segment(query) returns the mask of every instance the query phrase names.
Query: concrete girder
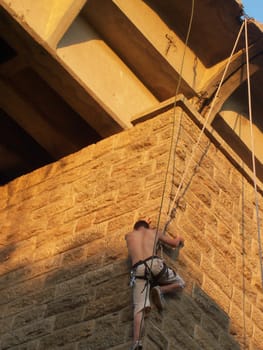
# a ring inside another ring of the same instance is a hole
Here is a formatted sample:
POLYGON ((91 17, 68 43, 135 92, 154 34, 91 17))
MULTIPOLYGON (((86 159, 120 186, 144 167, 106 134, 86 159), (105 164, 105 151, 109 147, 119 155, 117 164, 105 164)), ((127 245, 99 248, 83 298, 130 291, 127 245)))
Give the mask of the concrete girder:
POLYGON ((18 23, 3 7, 0 12, 0 26, 1 34, 5 39, 16 51, 18 56, 22 55, 26 59, 27 65, 32 67, 56 92, 66 100, 73 109, 102 137, 106 137, 122 130, 123 126, 121 121, 93 92, 83 85, 81 81, 61 59, 57 56, 55 51, 49 47, 46 43, 40 40, 25 23, 18 23), (32 34, 35 41, 32 40, 32 34), (5 30, 7 27, 9 30, 5 30))
POLYGON ((61 61, 70 68, 75 77, 81 81, 82 85, 96 96, 103 101, 104 105, 111 109, 113 115, 118 116, 118 121, 124 128, 131 127, 130 120, 133 115, 148 108, 158 101, 138 78, 94 30, 83 16, 78 16, 58 45, 57 50, 57 54, 61 61))
MULTIPOLYGON (((247 80, 247 74, 245 66, 243 66, 236 72, 229 77, 224 83, 221 88, 219 92, 216 100, 213 105, 213 109, 210 113, 209 119, 208 123, 211 125, 215 117, 220 111, 223 105, 226 101, 233 93, 243 82, 247 80)), ((250 64, 250 76, 251 76, 256 73, 259 69, 259 65, 263 65, 263 56, 257 58, 253 60, 253 65, 251 61, 250 64)), ((208 111, 211 107, 211 105, 209 105, 205 110, 205 114, 209 112, 208 111)))
MULTIPOLYGON (((214 104, 212 113, 210 111, 209 123, 211 124, 213 120, 223 105, 226 101, 241 84, 247 79, 247 75, 245 57, 245 53, 244 48, 234 55, 230 64, 223 83, 219 92, 217 100, 214 104)), ((199 93, 200 98, 199 105, 199 112, 203 114, 207 113, 213 101, 213 99, 224 72, 226 63, 225 61, 208 82, 207 80, 205 85, 199 93)), ((250 73, 250 77, 262 68, 263 66, 263 53, 262 49, 263 45, 263 39, 261 39, 249 47, 250 73)))
MULTIPOLYGON (((148 108, 158 101, 145 86, 108 46, 92 29, 82 17, 77 16, 75 20, 60 42, 57 49, 51 48, 44 38, 40 37, 29 28, 27 22, 19 22, 27 30, 23 32, 16 24, 12 23, 24 42, 30 63, 33 67, 63 98, 69 102, 73 109, 77 111, 101 136, 105 137, 131 126, 130 119, 133 115, 148 108), (68 45, 68 40, 76 40, 77 44, 72 47, 68 45), (83 40, 83 34, 86 39, 91 34, 95 40, 83 40), (79 33, 74 32, 75 27, 79 28, 79 33), (28 33, 37 41, 34 43, 28 33), (87 69, 88 63, 92 67, 87 69)), ((12 22, 14 20, 3 18, 12 22)))
POLYGON ((34 138, 36 142, 40 144, 54 159, 58 159, 65 155, 65 147, 72 152, 76 151, 76 146, 69 141, 64 135, 52 128, 48 121, 43 118, 43 117, 35 107, 21 96, 13 88, 7 81, 0 80, 0 88, 1 92, 0 99, 0 107, 10 116, 16 121, 18 125, 34 138))
POLYGON ((56 44, 64 34, 75 18, 87 0, 43 0, 39 1, 33 0, 14 0, 10 1, 6 0, 0 0, 1 5, 9 11, 13 11, 18 20, 24 22, 43 40, 47 42, 54 47, 56 44))
MULTIPOLYGON (((83 7, 81 13, 92 25, 101 36, 108 44, 131 69, 157 98, 162 101, 175 95, 176 92, 183 53, 184 45, 180 39, 169 28, 149 7, 142 2, 137 0, 130 2, 125 1, 91 0, 83 7)), ((198 78, 194 74, 194 66, 196 63, 196 57, 187 49, 185 61, 189 63, 193 66, 193 70, 183 70, 181 85, 179 92, 183 92, 188 97, 192 97, 195 93, 191 87, 198 78)))
POLYGON ((0 65, 0 76, 9 77, 13 76, 14 75, 18 72, 28 67, 28 62, 25 56, 21 54, 22 55, 17 56, 6 62, 0 65))
POLYGON ((54 161, 54 159, 36 142, 14 121, 0 108, 0 137, 1 141, 0 150, 0 172, 7 169, 12 172, 16 173, 17 172, 22 173, 25 171, 29 171, 33 169, 37 166, 41 166, 47 163, 54 161), (12 139, 10 136, 11 133, 12 139))
POLYGON ((52 32, 49 35, 47 39, 48 44, 52 47, 55 48, 65 33, 69 28, 82 8, 85 4, 87 0, 69 0, 71 1, 70 5, 66 7, 64 13, 63 11, 63 16, 61 16, 54 27, 52 32))
MULTIPOLYGON (((199 99, 194 107, 199 106, 202 92, 207 91, 201 111, 205 115, 207 106, 213 97, 227 58, 241 24, 242 6, 238 0, 227 1, 219 0, 201 0, 195 3, 194 16, 188 46, 184 55, 184 42, 189 23, 192 1, 156 0, 41 0, 0 0, 0 45, 4 52, 0 69, 0 79, 12 89, 22 99, 17 102, 22 106, 24 114, 37 115, 36 121, 43 119, 46 126, 46 140, 40 140, 41 144, 49 144, 49 130, 53 130, 53 137, 58 133, 66 154, 79 145, 78 133, 84 130, 85 146, 95 141, 92 137, 106 137, 122 130, 141 120, 143 111, 152 109, 156 105, 165 109, 168 98, 174 99, 176 93, 182 93, 193 102, 199 99), (182 78, 179 91, 176 90, 180 74, 182 78), (181 62, 184 56, 184 67, 181 72, 181 62), (38 108, 37 101, 42 101, 42 108, 38 108), (45 101, 50 100, 50 106, 45 106, 45 101), (40 87, 43 94, 36 93, 40 87), (12 47, 17 52, 12 54, 12 47)), ((212 126, 218 126, 232 138, 231 124, 237 115, 243 117, 242 128, 245 128, 247 114, 244 95, 246 86, 240 79, 242 74, 244 39, 244 35, 238 44, 237 53, 234 57, 220 93, 220 100, 216 102, 215 107, 219 112, 212 126), (223 127, 230 118, 228 131, 223 127), (218 124, 220 117, 224 123, 218 124)), ((250 54, 254 61, 251 65, 252 84, 254 88, 253 102, 260 106, 261 98, 260 88, 263 77, 257 66, 263 67, 259 58, 261 50, 253 52, 263 31, 250 20, 249 29, 249 38, 251 43, 250 54)), ((10 154, 10 162, 20 164, 21 159, 19 151, 12 154, 12 145, 2 141, 2 153, 6 155, 10 154)), ((29 140, 34 128, 32 124, 30 128, 25 128, 25 144, 29 140)), ((258 107, 257 115, 259 132, 263 129, 260 117, 261 111, 258 107)), ((16 112, 11 105, 7 117, 12 121, 11 112, 16 112)), ((54 158, 55 153, 51 155, 44 150, 48 157, 54 158)), ((37 124, 37 133, 31 136, 39 139, 37 124)), ((10 94, 10 104, 15 103, 10 94)), ((22 118, 18 111, 17 119, 22 118)), ((14 140, 12 132, 9 139, 14 140)))
MULTIPOLYGON (((173 31, 184 41, 186 36, 193 5, 193 19, 188 44, 189 47, 201 63, 199 62, 198 69, 202 64, 207 70, 225 59, 231 51, 236 34, 240 27, 242 11, 242 6, 239 1, 209 0, 200 0, 196 1, 188 0, 181 1, 169 0, 142 0, 149 6, 162 18, 163 18, 172 31, 173 31)), ((114 0, 120 2, 125 2, 125 0, 114 0)))

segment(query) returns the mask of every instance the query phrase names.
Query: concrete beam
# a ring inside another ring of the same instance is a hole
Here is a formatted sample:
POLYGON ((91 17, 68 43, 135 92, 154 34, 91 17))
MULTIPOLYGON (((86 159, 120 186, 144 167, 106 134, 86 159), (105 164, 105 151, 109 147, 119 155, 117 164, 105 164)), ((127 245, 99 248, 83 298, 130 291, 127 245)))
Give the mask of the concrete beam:
POLYGON ((72 25, 58 45, 57 54, 62 62, 70 68, 76 78, 79 79, 85 88, 90 90, 96 96, 118 116, 119 120, 125 128, 130 127, 130 120, 133 115, 149 107, 158 101, 127 66, 93 29, 85 18, 78 16, 72 25))
POLYGON ((0 138, 1 142, 0 155, 1 153, 0 162, 0 169, 8 169, 8 171, 12 171, 12 169, 16 169, 21 168, 26 171, 30 171, 37 166, 41 166, 45 164, 54 160, 38 143, 31 138, 29 134, 28 134, 0 108, 0 138))
POLYGON ((4 63, 0 65, 0 75, 7 77, 13 76, 14 75, 19 71, 25 69, 27 66, 28 68, 28 62, 25 56, 21 55, 19 55, 4 63))
MULTIPOLYGON (((202 109, 202 115, 207 114, 211 107, 212 102, 213 104, 213 109, 210 113, 209 119, 208 123, 211 124, 216 115, 219 113, 223 105, 226 101, 243 82, 247 80, 247 74, 246 65, 242 65, 242 66, 228 77, 222 85, 215 102, 213 102, 214 97, 211 96, 209 105, 202 109)), ((250 60, 250 76, 254 75, 258 71, 263 68, 263 55, 259 55, 250 60)))
POLYGON ((13 88, 7 81, 0 80, 0 88, 1 92, 0 97, 0 107, 10 116, 16 121, 19 126, 23 129, 55 159, 59 159, 67 153, 76 151, 78 149, 67 138, 57 130, 53 129, 50 124, 31 103, 27 101, 16 91, 13 88))
POLYGON ((80 80, 72 71, 56 54, 52 49, 43 42, 40 43, 38 37, 33 37, 21 23, 14 20, 6 10, 2 8, 0 11, 0 27, 1 33, 9 44, 16 50, 18 55, 23 54, 27 60, 27 64, 41 76, 59 95, 63 97, 76 112, 95 130, 104 138, 122 130, 125 126, 119 118, 88 88, 80 80))
POLYGON ((48 42, 53 48, 56 44, 64 34, 86 2, 86 0, 43 0, 39 1, 33 0, 15 0, 11 1, 7 0, 0 0, 0 4, 7 10, 15 15, 18 20, 24 23, 24 25, 29 27, 31 32, 34 32, 38 37, 47 42, 48 42))
MULTIPOLYGON (((200 89, 198 93, 199 95, 203 95, 207 99, 211 99, 215 92, 215 90, 219 84, 223 75, 225 68, 229 58, 226 59, 219 64, 212 68, 207 71, 204 78, 204 82, 200 89)), ((242 49, 233 55, 233 56, 225 76, 226 81, 231 75, 235 74, 238 70, 243 69, 245 62, 245 51, 246 50, 242 49)), ((261 39, 252 44, 249 48, 248 52, 250 60, 252 63, 254 58, 261 54, 263 45, 263 37, 261 39)))
MULTIPOLYGON (((156 97, 161 101, 174 96, 177 89, 179 74, 182 58, 182 51, 184 46, 180 39, 172 32, 164 21, 142 1, 129 1, 89 0, 80 13, 87 19, 106 42, 130 68, 156 97)), ((191 87, 193 83, 198 77, 193 77, 193 69, 188 69, 183 71, 183 76, 180 89, 186 96, 190 97, 194 95, 194 91, 191 87)), ((194 55, 187 49, 186 60, 185 65, 189 64, 194 68, 195 60, 194 55)))
POLYGON ((47 39, 48 44, 52 47, 56 47, 58 43, 69 28, 72 23, 83 7, 87 0, 71 0, 71 3, 65 9, 61 15, 55 26, 54 26, 47 39))
MULTIPOLYGON (((168 0, 145 0, 140 2, 145 3, 163 19, 171 30, 177 34, 180 39, 184 42, 186 37, 193 6, 193 19, 188 44, 194 55, 198 60, 197 68, 199 71, 202 65, 207 69, 217 64, 226 58, 231 51, 235 39, 236 33, 238 33, 240 26, 240 17, 242 14, 242 9, 240 1, 208 0, 201 0, 197 1, 187 0, 182 1, 168 0)), ((132 3, 135 1, 115 0, 113 2, 132 3)))
MULTIPOLYGON (((247 78, 245 50, 244 48, 233 55, 227 71, 217 99, 214 103, 213 100, 220 82, 222 78, 229 58, 207 71, 204 78, 204 83, 199 92, 198 91, 199 99, 196 99, 196 104, 198 109, 201 114, 206 115, 208 111, 210 114, 208 123, 212 124, 214 119, 220 111, 222 107, 226 102, 227 100, 243 83, 247 78), (210 113, 209 111, 213 102, 213 110, 210 113)), ((262 55, 263 38, 259 39, 249 46, 248 52, 250 63, 250 76, 263 69, 262 55)), ((253 32, 253 27, 250 26, 250 30, 253 32)))

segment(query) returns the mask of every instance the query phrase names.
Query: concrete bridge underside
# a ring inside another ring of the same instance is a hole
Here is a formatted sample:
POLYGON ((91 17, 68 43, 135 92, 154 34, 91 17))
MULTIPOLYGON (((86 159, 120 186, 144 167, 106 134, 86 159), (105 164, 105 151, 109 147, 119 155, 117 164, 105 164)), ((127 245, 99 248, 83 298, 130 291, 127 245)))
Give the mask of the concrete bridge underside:
MULTIPOLYGON (((243 20, 242 7, 238 1, 213 0, 213 6, 206 0, 197 1, 194 8, 191 0, 179 1, 143 0, 88 0, 45 0, 41 1, 27 0, 0 0, 0 40, 1 50, 0 73, 0 155, 0 171, 1 183, 76 151, 85 146, 132 126, 135 118, 144 114, 146 110, 154 109, 177 94, 183 94, 205 119, 243 20), (193 17, 188 45, 184 48, 192 11, 193 17)), ((210 115, 209 122, 235 150, 248 159, 251 146, 249 133, 244 32, 242 33, 218 98, 210 115)), ((256 137, 256 153, 258 169, 262 172, 263 152, 260 146, 262 139, 262 88, 263 74, 262 25, 250 20, 248 26, 250 69, 254 129, 256 137)))

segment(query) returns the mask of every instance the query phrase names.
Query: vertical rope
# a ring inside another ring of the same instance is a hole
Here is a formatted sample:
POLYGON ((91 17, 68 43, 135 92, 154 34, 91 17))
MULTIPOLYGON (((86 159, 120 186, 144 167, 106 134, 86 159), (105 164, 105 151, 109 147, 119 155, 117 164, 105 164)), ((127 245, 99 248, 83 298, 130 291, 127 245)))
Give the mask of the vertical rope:
MULTIPOLYGON (((191 13, 187 32, 186 39, 184 45, 184 50, 182 58, 178 81, 175 96, 173 119, 172 132, 170 145, 168 158, 164 182, 160 206, 158 216, 156 231, 155 236, 153 250, 152 255, 155 255, 158 241, 158 231, 159 231, 161 215, 164 201, 165 193, 167 182, 169 169, 171 158, 174 140, 175 120, 176 97, 179 91, 180 86, 182 78, 182 75, 185 58, 186 50, 191 30, 194 13, 195 0, 192 0, 191 13)), ((149 283, 147 283, 146 290, 146 296, 142 315, 142 319, 140 325, 139 340, 141 340, 142 336, 143 325, 145 316, 145 312, 146 300, 149 289, 149 283)), ((153 260, 152 258, 150 268, 152 268, 153 260)), ((165 225, 166 230, 167 225, 165 225)))
MULTIPOLYGON (((201 138, 208 123, 208 121, 212 112, 215 102, 217 98, 222 85, 225 79, 226 74, 230 64, 232 57, 233 56, 235 51, 242 31, 244 27, 244 22, 243 22, 237 37, 233 48, 223 73, 221 80, 219 84, 211 105, 210 109, 207 115, 197 141, 194 146, 192 151, 191 156, 187 164, 176 193, 174 198, 172 207, 174 207, 181 189, 190 165, 193 159, 195 153, 200 142, 201 138)), ((173 208, 171 211, 172 212, 173 208)))
POLYGON ((260 226, 259 209, 258 196, 257 185, 257 181, 255 161, 254 135, 253 130, 252 110, 251 97, 250 73, 249 66, 248 42, 247 25, 247 20, 245 17, 245 37, 246 55, 247 77, 248 100, 249 117, 250 123, 250 128, 251 146, 252 158, 253 174, 254 190, 255 200, 256 214, 257 228, 258 248, 260 263, 261 272, 261 276, 262 290, 263 288, 263 267, 262 252, 261 233, 260 226))
MULTIPOLYGON (((246 257, 246 253, 245 246, 246 242, 245 231, 245 217, 244 213, 245 203, 245 180, 243 176, 241 178, 241 219, 240 232, 242 241, 242 297, 242 306, 243 328, 243 340, 242 349, 245 350, 247 347, 246 342, 247 344, 246 317, 246 280, 245 275, 246 257)), ((241 119, 239 115, 236 120, 235 125, 233 129, 234 130, 236 129, 239 136, 240 138, 241 136, 241 119)), ((244 163, 242 160, 242 168, 244 167, 244 163)))

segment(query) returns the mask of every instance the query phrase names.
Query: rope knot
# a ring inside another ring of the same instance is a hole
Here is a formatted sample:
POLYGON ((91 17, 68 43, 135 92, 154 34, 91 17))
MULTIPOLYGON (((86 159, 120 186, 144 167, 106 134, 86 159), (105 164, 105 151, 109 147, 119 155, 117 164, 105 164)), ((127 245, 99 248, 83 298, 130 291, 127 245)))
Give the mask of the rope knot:
POLYGON ((176 215, 176 207, 175 207, 171 210, 170 217, 172 219, 174 219, 176 215))

